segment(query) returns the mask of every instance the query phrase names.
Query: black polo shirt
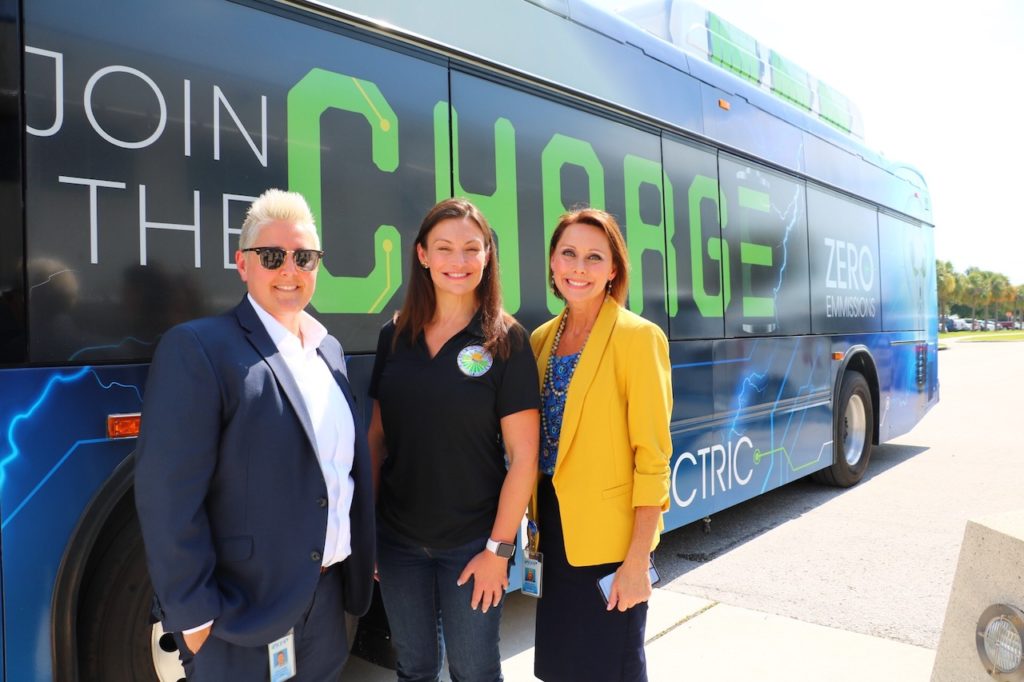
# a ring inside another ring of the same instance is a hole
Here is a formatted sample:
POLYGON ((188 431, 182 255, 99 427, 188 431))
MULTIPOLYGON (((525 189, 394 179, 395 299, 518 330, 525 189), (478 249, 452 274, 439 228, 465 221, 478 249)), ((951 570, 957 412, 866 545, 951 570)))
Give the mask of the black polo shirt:
POLYGON ((382 467, 378 506, 381 520, 401 535, 423 546, 439 548, 457 547, 490 534, 496 514, 501 487, 507 472, 499 419, 519 411, 540 408, 537 370, 525 329, 517 323, 510 331, 512 352, 506 360, 484 352, 479 314, 460 332, 455 334, 432 359, 422 335, 412 344, 402 337, 392 351, 393 321, 381 329, 369 394, 379 402, 388 455, 382 467))

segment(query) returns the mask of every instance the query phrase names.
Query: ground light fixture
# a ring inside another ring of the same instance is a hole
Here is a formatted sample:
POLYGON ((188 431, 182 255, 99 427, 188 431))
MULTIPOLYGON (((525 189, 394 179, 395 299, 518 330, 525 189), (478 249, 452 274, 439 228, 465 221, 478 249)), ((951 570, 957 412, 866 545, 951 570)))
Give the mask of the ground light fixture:
POLYGON ((1001 682, 1024 682, 1024 645, 1024 613, 1018 608, 1005 604, 993 604, 986 608, 979 619, 976 632, 976 642, 978 653, 984 667, 992 678, 1001 682))

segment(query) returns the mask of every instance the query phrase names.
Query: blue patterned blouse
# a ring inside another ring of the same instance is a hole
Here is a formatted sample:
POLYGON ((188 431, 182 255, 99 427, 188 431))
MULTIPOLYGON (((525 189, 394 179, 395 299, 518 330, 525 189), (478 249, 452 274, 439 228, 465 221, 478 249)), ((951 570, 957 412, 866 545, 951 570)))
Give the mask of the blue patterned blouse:
POLYGON ((542 473, 553 476, 558 450, 558 446, 567 391, 573 374, 582 351, 571 355, 561 356, 552 356, 551 376, 545 381, 542 391, 542 405, 541 448, 539 466, 542 473))

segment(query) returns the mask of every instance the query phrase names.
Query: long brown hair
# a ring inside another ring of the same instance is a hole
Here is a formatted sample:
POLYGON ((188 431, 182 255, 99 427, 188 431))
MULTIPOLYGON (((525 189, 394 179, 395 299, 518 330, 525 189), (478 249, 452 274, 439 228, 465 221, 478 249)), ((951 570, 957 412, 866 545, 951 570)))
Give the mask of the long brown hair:
MULTIPOLYGON (((612 280, 609 295, 621 305, 625 305, 629 282, 629 257, 620 226, 612 215, 600 209, 588 208, 581 208, 566 213, 561 216, 552 235, 549 246, 549 264, 562 233, 571 224, 577 223, 596 227, 604 233, 609 242, 613 264, 616 274, 612 280)), ((555 285, 553 277, 548 281, 555 296, 562 300, 565 300, 555 285)))
POLYGON ((449 219, 469 219, 481 229, 488 260, 482 271, 482 278, 475 291, 480 313, 485 348, 503 359, 508 357, 510 350, 509 331, 515 320, 503 310, 496 242, 490 226, 477 207, 465 199, 453 198, 438 202, 424 218, 410 252, 408 284, 403 305, 395 317, 396 326, 393 342, 393 348, 399 337, 406 336, 411 343, 423 333, 426 326, 433 318, 436 310, 436 294, 429 270, 421 267, 416 247, 427 248, 427 238, 436 224, 449 219))

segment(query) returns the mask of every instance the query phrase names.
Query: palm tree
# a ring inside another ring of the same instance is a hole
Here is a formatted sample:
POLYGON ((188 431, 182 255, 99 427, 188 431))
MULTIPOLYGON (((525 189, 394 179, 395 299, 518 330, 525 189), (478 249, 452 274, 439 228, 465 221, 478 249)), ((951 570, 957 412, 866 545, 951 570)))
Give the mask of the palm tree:
POLYGON ((1024 315, 1022 315, 1022 309, 1024 309, 1024 283, 1014 288, 1014 300, 1015 320, 1020 321, 1024 320, 1024 315))
POLYGON ((957 279, 956 274, 951 262, 947 261, 936 261, 937 292, 938 300, 938 306, 941 318, 944 322, 948 314, 949 305, 954 302, 957 286, 957 279))
POLYGON ((1010 291, 1012 287, 1007 277, 1000 273, 988 273, 989 277, 991 293, 991 302, 996 304, 997 308, 997 314, 995 318, 990 319, 997 319, 997 323, 1005 318, 1005 308, 1004 304, 1011 300, 1010 291))
POLYGON ((954 273, 956 281, 956 285, 953 302, 962 306, 969 306, 969 281, 966 275, 960 272, 954 273))
POLYGON ((965 273, 967 282, 965 303, 971 307, 972 315, 977 325, 977 309, 987 307, 991 296, 991 283, 986 273, 978 268, 974 267, 969 267, 965 273))

